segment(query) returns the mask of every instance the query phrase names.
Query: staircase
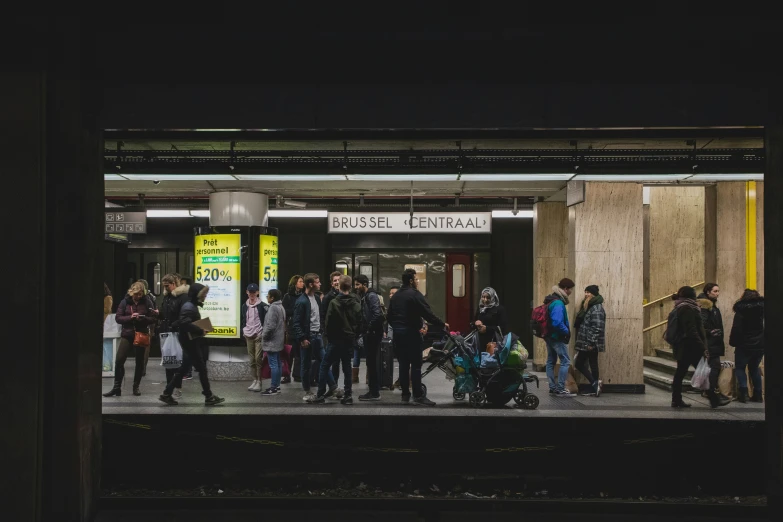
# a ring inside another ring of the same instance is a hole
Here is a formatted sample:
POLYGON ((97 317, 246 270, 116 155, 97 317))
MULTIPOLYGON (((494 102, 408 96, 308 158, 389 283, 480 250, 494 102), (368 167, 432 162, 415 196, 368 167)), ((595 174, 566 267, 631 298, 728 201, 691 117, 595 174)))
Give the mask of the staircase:
MULTIPOLYGON (((655 348, 656 356, 645 356, 643 366, 644 383, 653 386, 670 391, 677 365, 670 347, 663 348, 655 348)), ((694 373, 690 368, 683 381, 683 392, 691 391, 690 380, 694 373)))

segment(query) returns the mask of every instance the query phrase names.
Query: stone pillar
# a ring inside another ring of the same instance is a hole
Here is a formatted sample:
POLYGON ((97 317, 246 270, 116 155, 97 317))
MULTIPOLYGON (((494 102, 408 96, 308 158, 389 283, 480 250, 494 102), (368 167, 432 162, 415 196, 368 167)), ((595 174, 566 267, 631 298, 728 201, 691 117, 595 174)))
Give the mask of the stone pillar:
MULTIPOLYGON (((649 224, 650 229, 649 260, 649 301, 655 300, 675 292, 682 286, 694 285, 703 281, 705 269, 705 191, 704 187, 686 187, 650 187, 649 224)), ((674 303, 669 299, 648 307, 649 326, 665 321, 674 303)), ((655 356, 655 348, 669 347, 662 338, 662 327, 645 333, 645 355, 655 356)))
POLYGON ((599 357, 600 374, 606 390, 642 392, 644 388, 643 381, 643 210, 642 185, 633 183, 590 183, 586 184, 585 201, 569 208, 569 272, 576 284, 569 311, 569 317, 573 323, 574 309, 583 299, 583 289, 590 284, 598 285, 605 300, 606 319, 606 352, 599 357))
MULTIPOLYGON (((551 293, 551 288, 566 276, 567 266, 568 232, 568 210, 564 202, 539 202, 534 204, 534 213, 533 224, 534 230, 533 307, 542 304, 545 296, 551 293)), ((547 355, 544 341, 534 337, 533 358, 533 366, 536 371, 544 371, 547 355)))
MULTIPOLYGON (((758 259, 763 257, 763 217, 759 217, 758 200, 763 198, 763 183, 759 182, 755 183, 755 189, 746 182, 718 182, 716 192, 716 269, 714 281, 721 287, 721 296, 718 304, 722 313, 726 334, 730 331, 734 315, 732 309, 733 303, 739 298, 747 286, 759 286, 758 272, 763 270, 763 261, 759 268, 758 259), (756 227, 755 240, 748 234, 749 219, 755 225, 761 224, 762 228, 756 227), (756 212, 751 216, 747 215, 748 210, 754 209, 748 198, 755 199, 756 212), (756 259, 756 267, 747 267, 748 259, 756 259), (756 255, 748 257, 748 248, 752 248, 756 255)), ((726 337, 726 358, 730 360, 734 359, 734 349, 728 345, 728 337, 726 337)), ((761 207, 763 213, 763 201, 761 207)))

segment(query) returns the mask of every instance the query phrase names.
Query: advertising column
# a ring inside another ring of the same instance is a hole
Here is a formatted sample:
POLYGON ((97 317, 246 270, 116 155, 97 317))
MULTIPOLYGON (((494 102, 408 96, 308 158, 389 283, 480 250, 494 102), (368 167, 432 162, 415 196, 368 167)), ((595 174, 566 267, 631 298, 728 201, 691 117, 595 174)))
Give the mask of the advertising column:
POLYGON ((270 289, 278 289, 278 237, 273 235, 262 235, 259 236, 259 271, 260 293, 261 298, 265 299, 270 289))
POLYGON ((209 317, 214 329, 208 336, 214 338, 239 338, 240 278, 241 234, 208 234, 195 236, 195 282, 209 286, 210 290, 201 313, 203 318, 209 317))

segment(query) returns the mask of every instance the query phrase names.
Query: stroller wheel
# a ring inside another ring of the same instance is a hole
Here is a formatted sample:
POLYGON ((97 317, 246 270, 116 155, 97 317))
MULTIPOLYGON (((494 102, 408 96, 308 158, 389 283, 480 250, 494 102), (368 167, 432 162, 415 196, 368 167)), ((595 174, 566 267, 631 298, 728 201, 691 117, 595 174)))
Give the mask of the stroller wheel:
POLYGON ((528 394, 524 396, 523 403, 523 409, 535 410, 538 407, 540 402, 538 397, 533 394, 528 394))
POLYGON ((526 394, 524 390, 520 389, 515 392, 513 398, 515 402, 515 403, 519 405, 523 404, 524 398, 526 394))
POLYGON ((422 396, 425 397, 427 396, 427 386, 423 383, 421 384, 422 396))
POLYGON ((472 392, 469 397, 469 401, 471 406, 476 407, 483 407, 486 403, 486 396, 484 392, 476 391, 478 392, 472 392))
POLYGON ((460 401, 465 399, 465 393, 459 393, 455 391, 453 393, 453 398, 460 401))

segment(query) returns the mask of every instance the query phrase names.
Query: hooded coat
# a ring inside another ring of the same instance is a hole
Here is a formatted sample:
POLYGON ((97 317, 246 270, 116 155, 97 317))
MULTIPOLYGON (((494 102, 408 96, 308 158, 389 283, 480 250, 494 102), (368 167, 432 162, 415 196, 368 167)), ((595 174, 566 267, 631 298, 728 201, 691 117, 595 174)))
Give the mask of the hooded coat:
POLYGON ((204 333, 202 329, 192 324, 201 319, 199 307, 203 305, 203 301, 210 287, 197 283, 193 283, 189 288, 187 292, 187 301, 180 307, 178 319, 172 323, 172 330, 179 332, 179 340, 183 348, 195 346, 196 339, 190 339, 189 333, 198 336, 204 333))
POLYGON ((159 310, 159 321, 158 330, 161 332, 173 332, 172 325, 178 319, 181 308, 189 299, 188 294, 190 290, 190 286, 186 284, 182 284, 171 292, 165 289, 159 310))
POLYGON ((706 344, 707 340, 702 319, 698 310, 699 304, 695 301, 691 299, 686 299, 676 302, 675 309, 677 314, 679 335, 678 336, 680 340, 672 346, 673 354, 677 361, 683 360, 686 355, 689 359, 695 354, 703 354, 706 348, 706 344))
POLYGON ((262 332, 263 350, 267 352, 282 352, 284 349, 286 325, 286 315, 285 310, 281 301, 276 301, 269 305, 266 311, 264 319, 262 332))
POLYGON ((579 322, 579 325, 575 327, 577 331, 577 336, 575 349, 581 351, 587 351, 594 348, 601 352, 605 352, 605 327, 606 315, 603 305, 603 297, 599 295, 593 297, 590 301, 587 309, 579 322))
POLYGON ((761 296, 751 298, 738 301, 733 308, 735 314, 732 327, 730 334, 729 344, 735 348, 754 353, 764 353, 764 298, 761 296))
POLYGON ((347 342, 355 339, 358 337, 362 322, 362 306, 357 296, 352 293, 346 294, 340 294, 331 301, 325 315, 325 328, 330 342, 347 342))
POLYGON ((721 356, 725 355, 725 348, 722 316, 720 311, 715 302, 710 299, 703 292, 698 296, 697 300, 701 309, 701 315, 707 339, 707 344, 708 350, 711 356, 721 356), (712 334, 713 331, 719 331, 717 335, 712 334))

